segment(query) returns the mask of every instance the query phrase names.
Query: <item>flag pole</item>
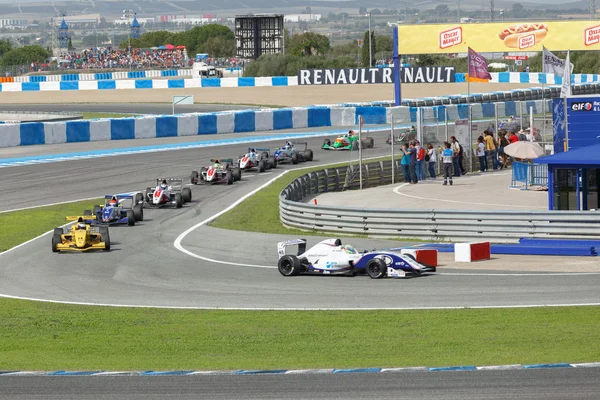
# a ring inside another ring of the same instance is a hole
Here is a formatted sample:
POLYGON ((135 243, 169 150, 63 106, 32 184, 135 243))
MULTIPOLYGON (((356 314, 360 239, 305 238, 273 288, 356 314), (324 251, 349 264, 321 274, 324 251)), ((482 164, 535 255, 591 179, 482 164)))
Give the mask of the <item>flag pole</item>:
POLYGON ((471 72, 470 63, 470 58, 471 60, 470 53, 470 46, 468 49, 468 58, 467 56, 468 62, 467 75, 466 75, 468 90, 468 96, 470 96, 470 70, 471 72))

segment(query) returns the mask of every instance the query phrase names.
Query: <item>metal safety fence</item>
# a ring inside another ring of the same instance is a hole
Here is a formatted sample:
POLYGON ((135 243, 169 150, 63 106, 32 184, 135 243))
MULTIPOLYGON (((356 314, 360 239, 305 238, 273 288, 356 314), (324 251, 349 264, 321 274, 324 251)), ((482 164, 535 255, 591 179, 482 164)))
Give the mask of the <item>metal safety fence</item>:
MULTIPOLYGON (((517 242, 521 238, 594 239, 600 238, 600 213, 585 211, 480 211, 424 209, 394 209, 324 206, 306 203, 314 196, 320 193, 355 189, 359 187, 358 166, 350 165, 342 168, 330 168, 304 174, 293 181, 280 193, 280 220, 284 225, 301 229, 348 234, 364 234, 376 237, 396 237, 443 241, 486 240, 497 242, 517 242)), ((384 161, 363 164, 363 188, 372 187, 401 181, 398 162, 384 161)))

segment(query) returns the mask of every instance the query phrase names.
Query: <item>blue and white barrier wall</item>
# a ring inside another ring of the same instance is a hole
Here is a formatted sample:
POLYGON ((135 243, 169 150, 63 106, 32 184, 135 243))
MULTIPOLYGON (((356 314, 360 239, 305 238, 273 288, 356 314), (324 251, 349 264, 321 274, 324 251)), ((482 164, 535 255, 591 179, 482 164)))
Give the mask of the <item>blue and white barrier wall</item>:
MULTIPOLYGON (((298 86, 298 77, 232 77, 228 78, 190 79, 145 79, 147 73, 157 73, 161 74, 176 73, 178 75, 158 75, 180 77, 179 73, 190 70, 168 70, 166 71, 142 71, 90 74, 69 74, 65 75, 16 77, 14 82, 0 83, 0 92, 41 91, 105 90, 124 89, 166 89, 216 87, 254 87, 277 86, 298 86), (18 78, 28 78, 28 81, 18 81, 18 78), (105 75, 114 77, 106 80, 105 75), (93 77, 97 79, 86 79, 93 77)), ((505 72, 501 73, 492 73, 491 83, 529 83, 553 85, 562 85, 562 77, 553 74, 505 72)), ((600 75, 590 74, 574 74, 571 82, 575 84, 600 82, 600 75)), ((465 82, 465 74, 456 74, 456 83, 465 82)))
MULTIPOLYGON (((339 126, 356 126, 361 115, 366 124, 382 124, 389 123, 393 114, 395 123, 417 123, 417 107, 400 107, 358 106, 356 107, 314 107, 279 109, 267 109, 211 113, 199 113, 158 116, 145 116, 115 119, 101 119, 58 122, 40 122, 0 125, 0 147, 8 147, 33 145, 152 138, 263 131, 339 126)), ((467 104, 449 106, 422 107, 425 119, 436 118, 443 122, 445 110, 449 121, 468 118, 469 108, 467 104)), ((495 112, 494 103, 471 104, 473 118, 493 117, 495 112)), ((518 115, 518 107, 516 101, 498 102, 498 117, 518 115)), ((541 112, 542 100, 527 101, 527 113, 530 107, 534 107, 534 113, 541 112)), ((548 110, 551 106, 551 100, 546 100, 548 110)))

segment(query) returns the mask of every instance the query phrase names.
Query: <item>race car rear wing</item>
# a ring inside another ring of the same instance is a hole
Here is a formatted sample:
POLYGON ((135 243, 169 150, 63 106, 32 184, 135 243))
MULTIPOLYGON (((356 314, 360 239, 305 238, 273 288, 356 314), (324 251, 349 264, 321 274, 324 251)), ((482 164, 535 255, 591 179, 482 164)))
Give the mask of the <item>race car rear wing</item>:
POLYGON ((249 152, 253 149, 258 152, 259 151, 270 151, 270 148, 249 148, 248 150, 249 152))
POLYGON ((308 147, 308 143, 306 142, 299 142, 291 141, 292 145, 296 146, 297 145, 304 145, 304 149, 305 151, 308 147))
POLYGON ((277 244, 278 254, 279 258, 283 257, 286 253, 286 247, 293 246, 298 246, 298 250, 296 255, 300 255, 306 252, 306 239, 292 239, 286 241, 278 242, 277 244))
POLYGON ((222 159, 210 159, 210 162, 213 163, 217 162, 224 163, 233 163, 233 159, 231 158, 224 158, 222 159))
POLYGON ((86 215, 88 216, 69 216, 65 217, 65 222, 82 222, 87 224, 90 225, 95 221, 95 216, 91 215, 86 215))

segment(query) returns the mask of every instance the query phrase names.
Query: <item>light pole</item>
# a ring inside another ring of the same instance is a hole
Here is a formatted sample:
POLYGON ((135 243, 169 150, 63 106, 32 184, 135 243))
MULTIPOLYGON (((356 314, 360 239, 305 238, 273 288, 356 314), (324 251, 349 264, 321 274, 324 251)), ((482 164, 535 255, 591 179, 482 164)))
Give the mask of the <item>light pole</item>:
MULTIPOLYGON (((131 30, 129 25, 128 30, 128 47, 129 57, 130 71, 132 71, 132 62, 131 41, 131 30)), ((123 10, 123 14, 127 21, 132 18, 133 14, 134 16, 134 12, 131 8, 127 10, 123 10)))
POLYGON ((369 10, 368 9, 366 17, 367 15, 369 19, 369 28, 368 32, 369 36, 369 67, 372 67, 372 42, 371 23, 371 10, 369 10))

